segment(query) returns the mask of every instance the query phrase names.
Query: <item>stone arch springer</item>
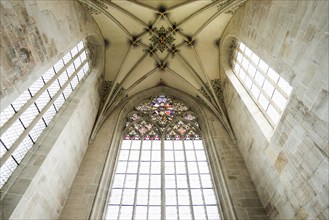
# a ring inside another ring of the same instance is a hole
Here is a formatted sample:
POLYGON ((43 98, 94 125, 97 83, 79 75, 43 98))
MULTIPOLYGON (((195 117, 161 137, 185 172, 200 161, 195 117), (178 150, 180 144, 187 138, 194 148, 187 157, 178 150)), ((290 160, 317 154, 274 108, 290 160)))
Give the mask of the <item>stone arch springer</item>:
MULTIPOLYGON (((90 215, 90 219, 99 219, 103 218, 107 200, 109 197, 111 181, 113 181, 113 175, 117 158, 123 138, 123 133, 125 129, 126 119, 128 114, 133 111, 134 107, 142 101, 157 94, 164 94, 184 101, 197 116, 201 132, 202 140, 204 144, 210 168, 210 172, 217 200, 219 204, 220 217, 223 219, 237 219, 230 193, 228 189, 227 182, 225 178, 221 167, 221 163, 216 151, 214 142, 209 124, 208 125, 206 114, 203 109, 202 104, 191 96, 181 91, 165 86, 159 86, 145 90, 129 98, 128 98, 117 107, 117 111, 118 111, 115 124, 112 125, 115 127, 112 140, 110 141, 104 165, 102 168, 101 176, 93 203, 90 215)), ((106 124, 105 122, 102 126, 106 124)))

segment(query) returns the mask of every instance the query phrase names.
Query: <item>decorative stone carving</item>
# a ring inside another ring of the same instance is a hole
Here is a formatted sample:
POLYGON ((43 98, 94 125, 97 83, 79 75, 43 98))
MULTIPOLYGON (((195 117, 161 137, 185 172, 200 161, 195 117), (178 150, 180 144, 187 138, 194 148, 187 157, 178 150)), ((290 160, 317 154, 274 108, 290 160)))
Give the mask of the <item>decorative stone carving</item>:
POLYGON ((159 95, 157 96, 153 96, 147 100, 142 101, 139 105, 136 106, 134 111, 129 113, 127 118, 125 139, 138 139, 142 137, 146 139, 159 139, 164 132, 166 139, 200 139, 199 125, 197 121, 197 116, 193 112, 189 111, 189 107, 180 101, 172 97, 164 95, 159 95))
POLYGON ((113 84, 113 81, 105 80, 103 86, 102 94, 101 97, 101 101, 102 103, 106 101, 106 99, 108 96, 113 84))
POLYGON ((26 49, 27 48, 24 48, 20 49, 19 53, 19 57, 22 62, 27 63, 30 61, 31 52, 26 49))
POLYGON ((231 66, 233 66, 232 60, 233 61, 237 50, 235 49, 237 48, 239 43, 237 39, 235 38, 234 38, 231 43, 229 47, 229 52, 228 50, 229 57, 229 61, 231 66))
MULTIPOLYGON (((221 83, 219 79, 215 79, 211 80, 211 85, 219 101, 222 106, 223 108, 224 106, 224 99, 223 92, 221 87, 221 83)), ((212 101, 211 100, 207 92, 207 91, 211 91, 207 82, 206 84, 206 88, 202 87, 199 89, 200 93, 210 101, 212 101)), ((202 100, 201 97, 197 96, 198 98, 202 100)))
MULTIPOLYGON (((234 7, 229 8, 227 11, 224 12, 227 14, 229 14, 234 15, 239 8, 244 2, 245 4, 245 1, 242 2, 242 3, 234 7)), ((223 2, 222 2, 217 5, 218 10, 219 10, 224 6, 236 0, 227 0, 223 2)))
MULTIPOLYGON (((80 1, 81 4, 87 9, 89 13, 93 15, 94 14, 100 14, 100 12, 96 9, 93 7, 92 7, 85 3, 80 1)), ((100 7, 104 9, 107 9, 108 8, 105 3, 99 0, 89 0, 91 1, 100 7)))
POLYGON ((169 53, 170 51, 170 49, 175 47, 175 44, 172 43, 176 40, 171 32, 171 28, 164 29, 163 25, 160 29, 154 28, 152 37, 149 39, 151 42, 150 47, 152 47, 154 52, 156 52, 158 49, 162 54, 166 49, 169 53))

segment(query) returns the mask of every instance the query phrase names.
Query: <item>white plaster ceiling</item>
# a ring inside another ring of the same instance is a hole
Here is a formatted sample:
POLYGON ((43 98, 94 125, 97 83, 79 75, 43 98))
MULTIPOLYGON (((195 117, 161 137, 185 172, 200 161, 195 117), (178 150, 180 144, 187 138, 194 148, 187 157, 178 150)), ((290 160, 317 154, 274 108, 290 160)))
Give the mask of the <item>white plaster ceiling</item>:
POLYGON ((225 114, 216 94, 212 88, 205 88, 214 79, 219 79, 219 58, 218 43, 225 28, 235 11, 245 0, 122 0, 79 0, 82 4, 86 6, 99 26, 104 38, 109 41, 109 45, 106 49, 105 80, 110 81, 120 89, 122 93, 115 92, 119 90, 112 87, 102 112, 107 112, 114 108, 116 103, 120 102, 120 96, 131 96, 143 90, 159 85, 163 85, 174 88, 200 98, 207 102, 216 111, 220 112, 219 115, 224 116, 225 114), (166 31, 165 37, 158 32, 163 27, 166 31), (165 46, 165 50, 161 51, 159 46, 165 46), (206 92, 199 92, 203 86, 206 92), (158 40, 151 41, 152 36, 158 40), (173 41, 168 40, 173 37, 173 41))

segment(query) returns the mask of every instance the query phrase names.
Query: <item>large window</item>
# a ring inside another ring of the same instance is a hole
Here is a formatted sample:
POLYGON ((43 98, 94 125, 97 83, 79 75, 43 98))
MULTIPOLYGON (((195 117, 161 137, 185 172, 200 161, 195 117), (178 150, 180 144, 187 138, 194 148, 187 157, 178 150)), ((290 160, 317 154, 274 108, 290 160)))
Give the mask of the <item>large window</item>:
POLYGON ((115 172, 105 215, 105 219, 220 219, 217 201, 213 187, 205 148, 201 139, 199 126, 195 114, 183 103, 168 96, 160 95, 145 101, 136 107, 136 111, 129 114, 127 123, 117 161, 115 172))
POLYGON ((38 79, 9 106, 1 111, 0 116, 0 158, 1 171, 0 180, 0 187, 2 187, 14 171, 20 164, 22 160, 29 150, 36 142, 43 130, 47 127, 54 116, 59 110, 63 104, 69 97, 72 92, 81 81, 89 72, 89 53, 84 41, 82 41, 69 52, 52 67, 47 71, 38 79))
POLYGON ((253 99, 269 122, 273 128, 275 127, 279 121, 288 101, 292 88, 279 74, 270 67, 260 58, 241 42, 239 42, 237 47, 234 52, 232 63, 233 71, 247 91, 253 99))

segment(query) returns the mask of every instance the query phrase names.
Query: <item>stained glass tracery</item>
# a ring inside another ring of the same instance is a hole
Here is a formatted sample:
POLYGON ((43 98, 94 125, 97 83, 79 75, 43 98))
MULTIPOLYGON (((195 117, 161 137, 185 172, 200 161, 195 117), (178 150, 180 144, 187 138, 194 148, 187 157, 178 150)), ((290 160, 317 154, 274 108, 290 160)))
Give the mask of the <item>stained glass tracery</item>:
POLYGON ((189 108, 184 103, 169 96, 164 95, 152 96, 149 100, 145 100, 135 107, 135 111, 128 114, 127 122, 126 126, 127 134, 124 138, 136 139, 136 137, 147 137, 153 139, 160 136, 165 133, 167 139, 198 139, 199 137, 197 118, 193 112, 189 111, 189 108), (173 121, 179 119, 179 122, 172 126, 170 125, 173 121), (148 120, 148 122, 144 121, 140 121, 141 119, 148 120))
POLYGON ((163 95, 159 95, 143 101, 131 112, 127 116, 127 121, 124 136, 118 158, 111 191, 108 201, 104 218, 109 220, 130 219, 146 219, 150 220, 171 219, 183 220, 191 219, 220 220, 218 205, 213 187, 206 153, 200 135, 200 130, 196 115, 182 102, 171 97, 163 95))

